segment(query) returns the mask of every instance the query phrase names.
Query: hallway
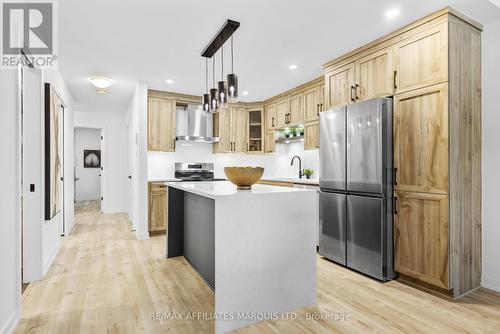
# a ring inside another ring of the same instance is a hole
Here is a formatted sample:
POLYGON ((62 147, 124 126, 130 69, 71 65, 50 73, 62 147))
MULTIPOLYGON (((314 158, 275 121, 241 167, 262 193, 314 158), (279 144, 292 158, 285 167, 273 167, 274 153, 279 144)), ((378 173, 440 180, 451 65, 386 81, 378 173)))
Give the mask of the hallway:
MULTIPOLYGON (((58 255, 45 278, 41 281, 30 284, 22 297, 22 315, 16 333, 134 333, 147 332, 151 333, 174 329, 187 328, 188 323, 180 321, 149 321, 149 312, 208 312, 212 309, 213 297, 211 291, 183 259, 173 259, 165 263, 164 250, 164 236, 153 237, 148 241, 138 241, 125 214, 100 214, 98 204, 91 202, 82 210, 76 210, 74 231, 64 238, 58 255)), ((206 332, 210 326, 209 322, 189 322, 189 332, 206 332)))
MULTIPOLYGON (((214 298, 212 292, 183 258, 164 259, 164 234, 142 241, 137 239, 125 214, 100 214, 97 203, 91 202, 77 210, 75 227, 72 233, 64 238, 58 255, 44 280, 30 284, 22 297, 22 317, 16 333, 158 333, 168 331, 175 333, 213 333, 213 321, 151 319, 151 312, 159 312, 159 318, 168 313, 187 315, 198 312, 213 313, 214 298)), ((299 317, 308 315, 336 317, 319 319, 268 321, 238 330, 238 333, 412 333, 498 333, 500 329, 500 294, 482 288, 457 301, 446 300, 393 281, 383 284, 318 257, 318 306, 295 312, 299 317)))

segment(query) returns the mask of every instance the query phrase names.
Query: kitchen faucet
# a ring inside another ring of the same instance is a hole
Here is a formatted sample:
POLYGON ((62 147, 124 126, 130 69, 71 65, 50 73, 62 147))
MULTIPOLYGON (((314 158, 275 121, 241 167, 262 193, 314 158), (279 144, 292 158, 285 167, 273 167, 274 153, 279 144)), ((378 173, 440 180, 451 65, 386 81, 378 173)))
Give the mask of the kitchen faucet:
POLYGON ((292 157, 291 164, 291 166, 293 166, 295 158, 297 158, 299 161, 299 178, 302 178, 303 175, 302 171, 302 167, 301 158, 299 156, 295 155, 296 156, 292 157))

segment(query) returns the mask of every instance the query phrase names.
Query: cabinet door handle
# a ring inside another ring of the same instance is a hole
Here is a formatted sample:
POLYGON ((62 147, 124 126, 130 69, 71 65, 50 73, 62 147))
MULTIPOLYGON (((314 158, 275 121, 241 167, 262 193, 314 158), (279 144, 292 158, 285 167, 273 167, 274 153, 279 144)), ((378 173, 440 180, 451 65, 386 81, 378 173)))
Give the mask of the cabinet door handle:
POLYGON ((176 147, 176 142, 174 138, 172 141, 173 143, 174 144, 172 145, 174 150, 176 147))
POLYGON ((395 168, 394 169, 394 174, 393 179, 394 179, 393 181, 394 185, 397 185, 397 170, 399 169, 395 168))
POLYGON ((274 126, 274 115, 272 118, 272 126, 274 129, 275 124, 274 126))
POLYGON ((318 103, 317 105, 317 114, 319 117, 319 109, 320 105, 318 103))
POLYGON ((355 99, 353 95, 353 92, 355 88, 354 86, 351 86, 351 101, 355 101, 355 99))
POLYGON ((393 85, 394 89, 397 89, 397 85, 396 81, 397 77, 397 72, 398 71, 394 70, 393 75, 393 85))
POLYGON ((250 151, 249 147, 249 143, 247 141, 247 151, 250 151))
POLYGON ((358 90, 359 84, 356 84, 354 89, 355 93, 355 99, 358 100, 359 98, 358 94, 358 90))
POLYGON ((395 195, 394 200, 394 214, 398 214, 397 205, 397 198, 395 195))

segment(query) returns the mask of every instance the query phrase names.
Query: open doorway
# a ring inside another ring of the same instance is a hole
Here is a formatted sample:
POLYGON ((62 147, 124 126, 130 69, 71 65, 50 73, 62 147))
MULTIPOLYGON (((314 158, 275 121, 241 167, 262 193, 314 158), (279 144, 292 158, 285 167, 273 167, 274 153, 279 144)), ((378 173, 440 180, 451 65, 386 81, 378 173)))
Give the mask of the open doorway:
POLYGON ((103 197, 102 192, 102 173, 103 168, 102 135, 102 129, 74 127, 74 139, 75 169, 74 173, 75 191, 75 213, 93 211, 102 212, 102 201, 103 197))

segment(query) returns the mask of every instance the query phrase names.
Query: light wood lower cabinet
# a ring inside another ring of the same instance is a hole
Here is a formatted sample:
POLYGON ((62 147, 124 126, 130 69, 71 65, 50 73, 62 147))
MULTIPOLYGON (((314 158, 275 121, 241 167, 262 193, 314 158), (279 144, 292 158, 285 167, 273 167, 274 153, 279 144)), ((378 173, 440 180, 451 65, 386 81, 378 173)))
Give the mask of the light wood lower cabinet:
POLYGON ((162 184, 150 182, 148 186, 149 189, 148 211, 148 228, 149 232, 155 233, 162 232, 166 231, 168 216, 168 206, 167 202, 168 196, 168 187, 162 184))
POLYGON ((396 192, 397 202, 395 220, 395 270, 403 274, 444 289, 449 289, 449 271, 448 244, 449 240, 448 207, 448 196, 439 194, 399 192, 396 192))
POLYGON ((306 150, 310 150, 319 148, 320 142, 320 126, 319 119, 318 121, 307 123, 304 126, 304 149, 306 150))

